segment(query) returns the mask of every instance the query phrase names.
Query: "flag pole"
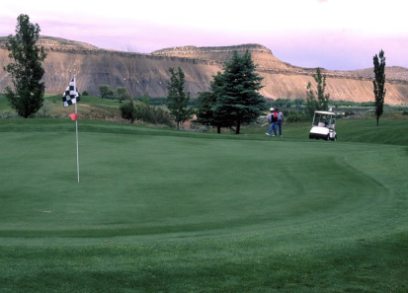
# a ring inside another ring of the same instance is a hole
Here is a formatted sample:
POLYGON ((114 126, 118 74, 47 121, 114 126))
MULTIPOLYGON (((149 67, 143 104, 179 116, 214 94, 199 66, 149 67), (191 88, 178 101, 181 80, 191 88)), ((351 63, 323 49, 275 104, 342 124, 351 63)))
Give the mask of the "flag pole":
MULTIPOLYGON (((76 144, 77 160, 77 179, 79 184, 80 179, 79 170, 79 148, 78 131, 78 122, 76 118, 76 144)), ((75 104, 75 114, 77 114, 77 104, 75 104)))
MULTIPOLYGON (((76 144, 77 162, 77 177, 78 185, 80 181, 79 164, 79 147, 78 130, 78 124, 77 107, 77 103, 75 103, 75 114, 77 118, 75 119, 76 129, 76 144)), ((75 87, 76 89, 76 77, 74 74, 75 87)))
MULTIPOLYGON (((76 145, 77 173, 77 177, 78 185, 80 181, 79 164, 79 144, 78 117, 78 112, 77 103, 78 103, 80 99, 80 95, 76 87, 76 74, 77 74, 76 70, 74 70, 74 74, 72 79, 71 80, 62 97, 63 105, 64 107, 68 107, 73 104, 74 104, 75 109, 75 113, 68 114, 71 119, 71 120, 75 121, 76 137, 76 145)), ((70 73, 71 75, 71 70, 70 73)))

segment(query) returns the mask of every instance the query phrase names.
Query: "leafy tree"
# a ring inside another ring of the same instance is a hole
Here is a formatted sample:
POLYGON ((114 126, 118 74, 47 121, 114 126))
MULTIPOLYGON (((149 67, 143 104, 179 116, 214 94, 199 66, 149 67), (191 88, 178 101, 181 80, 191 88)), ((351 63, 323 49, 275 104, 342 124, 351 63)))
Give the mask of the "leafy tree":
POLYGON ((316 83, 316 90, 312 90, 312 84, 308 81, 307 88, 306 109, 311 116, 313 116, 315 110, 322 110, 326 111, 328 110, 330 95, 325 93, 326 85, 326 76, 321 73, 321 69, 317 67, 315 75, 313 76, 316 83))
POLYGON ((311 117, 314 115, 314 111, 318 109, 318 104, 316 96, 313 91, 312 86, 313 85, 309 82, 308 81, 307 88, 307 93, 305 107, 306 105, 306 110, 307 114, 311 117))
POLYGON ((168 90, 167 105, 171 113, 175 117, 175 121, 177 125, 178 130, 180 126, 180 123, 186 121, 190 116, 190 111, 187 106, 189 101, 190 95, 185 93, 184 88, 185 77, 184 73, 180 67, 176 70, 173 68, 169 68, 170 77, 170 81, 168 83, 167 88, 168 90))
POLYGON ((216 96, 216 103, 214 109, 214 114, 217 118, 218 122, 222 122, 222 126, 229 125, 234 125, 236 134, 240 134, 240 128, 243 123, 249 123, 255 120, 261 113, 265 106, 265 100, 258 92, 262 87, 261 82, 262 78, 256 73, 256 67, 252 60, 251 54, 247 51, 241 56, 235 50, 231 59, 224 64, 224 71, 214 79, 214 92, 216 96))
POLYGON ((385 76, 385 65, 386 67, 384 52, 382 49, 377 56, 377 54, 373 57, 374 71, 374 78, 373 82, 375 99, 376 115, 377 126, 379 125, 379 121, 380 117, 383 113, 384 98, 386 93, 385 84, 386 79, 385 76))
POLYGON ((116 89, 116 96, 119 100, 120 103, 125 100, 129 100, 131 98, 126 88, 122 87, 120 87, 116 89))
POLYGON ((11 75, 14 90, 8 86, 5 89, 5 94, 12 108, 16 110, 19 115, 25 118, 29 117, 38 111, 42 107, 45 88, 42 78, 44 74, 42 63, 46 57, 43 47, 39 48, 36 44, 39 38, 40 29, 39 25, 30 23, 29 16, 24 14, 20 14, 17 19, 18 23, 16 27, 16 36, 9 35, 6 41, 6 46, 9 52, 9 57, 12 62, 3 68, 11 75))
POLYGON ((114 99, 115 97, 114 91, 112 89, 109 85, 102 85, 100 86, 99 87, 100 95, 102 99, 114 99))

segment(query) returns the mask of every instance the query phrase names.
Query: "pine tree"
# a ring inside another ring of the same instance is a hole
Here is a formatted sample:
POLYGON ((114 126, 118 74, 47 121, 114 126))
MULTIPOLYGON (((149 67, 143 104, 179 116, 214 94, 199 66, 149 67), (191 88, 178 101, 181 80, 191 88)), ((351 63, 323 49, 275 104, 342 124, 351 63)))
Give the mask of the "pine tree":
POLYGON ((180 123, 186 121, 190 116, 190 111, 187 106, 190 96, 184 92, 184 87, 185 77, 184 73, 180 67, 178 67, 177 71, 173 68, 169 68, 170 80, 167 87, 168 89, 167 105, 170 111, 175 118, 176 125, 178 130, 180 126, 180 123))
POLYGON ((9 51, 9 58, 13 61, 4 68, 10 74, 14 88, 6 87, 5 94, 10 104, 17 112, 21 116, 25 118, 29 117, 38 111, 42 107, 45 88, 42 78, 44 74, 44 70, 42 64, 46 56, 43 47, 39 48, 36 44, 39 38, 40 27, 36 24, 30 23, 28 15, 21 14, 18 18, 15 37, 11 35, 7 37, 6 46, 9 51))
POLYGON ((209 126, 217 127, 217 133, 221 133, 221 127, 230 127, 234 125, 234 121, 229 120, 229 113, 222 110, 222 108, 217 107, 217 97, 221 96, 223 92, 224 88, 223 75, 219 72, 213 77, 213 81, 211 83, 211 91, 207 92, 200 93, 198 100, 198 104, 197 121, 202 124, 209 126))
POLYGON ((375 103, 376 111, 375 109, 376 116, 377 126, 379 126, 379 121, 380 117, 383 113, 384 98, 386 93, 385 84, 386 79, 385 74, 385 65, 386 67, 384 52, 382 49, 377 56, 377 54, 373 57, 374 71, 374 78, 373 83, 374 89, 375 103))
POLYGON ((224 125, 234 125, 236 134, 240 134, 241 125, 245 123, 249 123, 255 120, 261 113, 265 106, 265 100, 258 92, 262 87, 261 82, 262 78, 256 73, 256 67, 251 58, 251 55, 247 50, 241 57, 235 50, 231 59, 224 64, 224 72, 217 76, 218 79, 215 93, 217 98, 214 109, 215 115, 218 119, 222 121, 224 125))
POLYGON ((216 98, 213 92, 203 92, 199 94, 197 99, 198 103, 197 120, 197 122, 202 124, 204 125, 211 126, 213 125, 214 117, 214 113, 212 107, 215 104, 216 98))

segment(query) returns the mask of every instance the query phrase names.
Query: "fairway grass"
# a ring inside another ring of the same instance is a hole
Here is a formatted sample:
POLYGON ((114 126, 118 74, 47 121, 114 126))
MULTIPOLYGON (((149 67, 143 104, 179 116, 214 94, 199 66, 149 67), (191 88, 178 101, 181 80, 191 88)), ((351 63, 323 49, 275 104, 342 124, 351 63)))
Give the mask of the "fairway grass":
POLYGON ((272 139, 259 134, 237 136, 178 132, 95 122, 80 122, 80 184, 76 182, 75 136, 72 124, 56 120, 17 120, 0 122, 0 179, 0 292, 404 292, 408 291, 407 271, 408 265, 408 148, 403 135, 393 135, 393 140, 381 142, 379 137, 366 137, 357 142, 358 128, 372 130, 364 123, 346 129, 347 121, 338 125, 348 142, 309 141, 303 138, 302 128, 287 128, 284 138, 272 139))

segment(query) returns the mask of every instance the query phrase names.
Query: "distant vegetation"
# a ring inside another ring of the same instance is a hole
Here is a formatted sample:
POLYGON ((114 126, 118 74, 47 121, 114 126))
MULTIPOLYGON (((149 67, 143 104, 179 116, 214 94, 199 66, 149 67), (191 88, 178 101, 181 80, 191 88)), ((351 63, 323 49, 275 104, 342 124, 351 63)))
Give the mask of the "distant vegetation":
MULTIPOLYGON (((173 127, 174 123, 166 104, 166 98, 154 98, 147 96, 136 97, 132 99, 135 108, 134 119, 137 123, 143 123, 169 127, 173 127)), ((81 101, 78 105, 79 113, 81 119, 99 120, 122 121, 120 107, 126 104, 126 101, 122 102, 116 99, 101 99, 101 97, 91 96, 82 94, 81 101)), ((310 118, 305 112, 305 101, 301 99, 296 99, 280 98, 282 99, 267 100, 266 107, 276 107, 282 110, 285 115, 285 123, 305 122, 309 122, 310 118)), ((348 101, 333 101, 332 99, 331 103, 334 107, 334 111, 338 112, 342 117, 351 118, 360 118, 375 117, 375 109, 374 102, 367 102, 359 103, 348 101)), ((72 109, 62 108, 61 96, 45 96, 43 105, 33 117, 58 118, 66 118, 72 109)), ((408 106, 396 106, 384 105, 384 113, 385 117, 391 117, 395 118, 408 116, 408 106)), ((0 119, 14 118, 18 115, 10 106, 5 96, 0 94, 0 119)), ((197 100, 195 99, 189 101, 189 107, 192 109, 193 113, 197 111, 197 100)), ((258 127, 263 123, 263 115, 256 122, 249 124, 249 127, 255 126, 258 127)), ((192 127, 201 128, 197 124, 192 127)))

